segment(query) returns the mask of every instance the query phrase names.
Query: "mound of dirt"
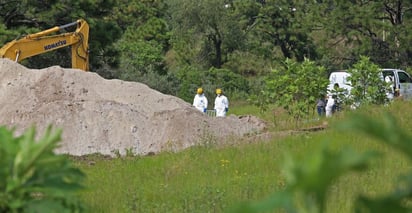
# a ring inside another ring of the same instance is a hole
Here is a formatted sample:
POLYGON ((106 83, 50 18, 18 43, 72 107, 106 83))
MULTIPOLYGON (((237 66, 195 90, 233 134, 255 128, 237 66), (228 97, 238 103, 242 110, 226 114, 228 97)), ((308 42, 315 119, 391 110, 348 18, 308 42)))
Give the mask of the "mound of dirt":
POLYGON ((63 129, 62 140, 56 152, 78 156, 95 153, 113 156, 116 151, 123 155, 130 151, 138 155, 142 155, 164 151, 178 151, 200 143, 208 137, 212 137, 218 141, 230 137, 240 137, 250 134, 255 134, 265 129, 265 123, 253 116, 236 116, 232 115, 225 118, 209 117, 198 111, 188 103, 176 97, 163 94, 141 83, 116 80, 107 80, 95 73, 63 68, 56 66, 43 69, 29 69, 8 59, 0 59, 0 104, 0 124, 16 128, 16 133, 20 134, 34 124, 41 135, 48 125, 63 129))

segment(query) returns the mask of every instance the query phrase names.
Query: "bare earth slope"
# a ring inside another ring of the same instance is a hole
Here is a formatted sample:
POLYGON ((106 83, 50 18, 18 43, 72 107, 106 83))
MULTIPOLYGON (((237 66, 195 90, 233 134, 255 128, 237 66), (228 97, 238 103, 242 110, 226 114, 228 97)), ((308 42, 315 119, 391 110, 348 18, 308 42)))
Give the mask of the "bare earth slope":
POLYGON ((176 97, 163 94, 140 83, 117 80, 107 80, 94 73, 71 69, 66 69, 56 66, 43 69, 28 69, 21 65, 7 59, 0 59, 0 104, 0 125, 15 127, 18 133, 35 124, 39 133, 43 133, 45 128, 49 125, 63 129, 61 145, 55 152, 76 155, 82 155, 96 153, 111 155, 117 150, 122 154, 127 150, 139 155, 169 150, 177 151, 198 144, 202 138, 207 136, 222 140, 227 137, 241 137, 245 135, 262 131, 265 127, 264 123, 255 117, 251 116, 229 116, 225 118, 216 118, 208 117, 194 109, 190 104, 176 97))

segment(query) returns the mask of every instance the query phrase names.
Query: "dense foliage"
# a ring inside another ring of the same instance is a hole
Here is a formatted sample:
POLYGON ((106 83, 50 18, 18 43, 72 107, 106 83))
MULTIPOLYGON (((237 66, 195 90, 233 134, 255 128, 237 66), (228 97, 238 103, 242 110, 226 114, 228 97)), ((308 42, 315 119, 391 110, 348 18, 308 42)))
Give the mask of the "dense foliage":
POLYGON ((326 88, 328 84, 327 74, 325 68, 321 66, 316 66, 314 62, 306 59, 301 63, 288 59, 285 62, 285 67, 282 69, 274 69, 267 78, 265 82, 265 88, 262 90, 260 95, 253 98, 256 104, 262 108, 265 111, 269 104, 275 104, 285 109, 295 120, 299 120, 307 116, 314 108, 318 99, 322 98, 323 99, 326 94, 326 88))
POLYGON ((351 86, 354 88, 351 90, 351 94, 354 100, 352 102, 360 103, 365 104, 384 104, 388 102, 388 100, 386 96, 387 84, 383 79, 380 67, 375 64, 371 63, 368 57, 361 56, 361 60, 355 64, 354 64, 353 68, 349 69, 348 71, 351 75, 348 80, 351 81, 351 86))
POLYGON ((75 197, 75 193, 82 188, 82 182, 84 175, 80 170, 73 166, 66 156, 62 155, 55 155, 54 150, 60 140, 61 130, 53 131, 50 126, 40 139, 36 141, 35 128, 28 129, 23 135, 16 137, 14 129, 9 129, 5 127, 0 127, 0 212, 80 212, 84 210, 82 205, 75 197))
MULTIPOLYGON (((412 50, 410 45, 412 25, 408 24, 412 19, 411 2, 403 1, 346 1, 330 0, 326 1, 282 0, 202 0, 198 1, 184 0, 135 0, 127 1, 123 0, 23 1, 14 1, 0 0, 0 45, 17 37, 75 21, 80 18, 86 19, 90 26, 90 54, 91 70, 105 77, 142 82, 159 91, 181 97, 186 100, 193 95, 196 88, 200 86, 208 88, 211 95, 217 85, 223 87, 229 97, 240 98, 260 92, 261 88, 256 82, 260 82, 272 69, 276 69, 287 59, 303 62, 305 58, 315 62, 329 71, 348 68, 360 60, 360 55, 364 55, 380 67, 401 68, 405 69, 409 66, 412 50), (218 83, 210 83, 222 80, 221 75, 209 74, 210 70, 221 70, 242 79, 233 83, 230 88, 218 83), (214 75, 215 79, 204 79, 214 75)), ((69 67, 68 50, 59 50, 52 53, 36 56, 23 62, 27 67, 40 68, 53 65, 69 67)))

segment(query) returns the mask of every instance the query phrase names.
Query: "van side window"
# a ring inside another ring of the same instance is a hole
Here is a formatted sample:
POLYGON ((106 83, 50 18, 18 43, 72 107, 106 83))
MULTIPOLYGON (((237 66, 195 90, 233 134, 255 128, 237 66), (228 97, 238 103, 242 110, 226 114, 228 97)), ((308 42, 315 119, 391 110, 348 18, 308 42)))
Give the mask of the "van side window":
POLYGON ((405 73, 401 72, 398 72, 399 80, 400 83, 412 83, 412 79, 405 73))

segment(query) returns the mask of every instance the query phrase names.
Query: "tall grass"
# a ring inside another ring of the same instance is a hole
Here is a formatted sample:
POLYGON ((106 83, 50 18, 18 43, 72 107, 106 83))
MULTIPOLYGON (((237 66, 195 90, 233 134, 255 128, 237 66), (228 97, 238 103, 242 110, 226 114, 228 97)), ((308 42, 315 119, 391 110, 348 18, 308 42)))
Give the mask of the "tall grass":
MULTIPOLYGON (((315 150, 324 143, 328 143, 333 149, 341 149, 349 146, 359 151, 368 150, 379 150, 386 154, 383 158, 375 162, 367 173, 347 175, 334 184, 330 193, 327 206, 328 212, 352 212, 352 202, 356 195, 360 193, 371 195, 378 195, 389 191, 392 187, 396 177, 410 167, 409 162, 395 151, 391 150, 370 138, 357 134, 335 130, 333 126, 345 118, 345 112, 339 116, 327 120, 329 126, 327 130, 319 132, 301 132, 285 137, 276 137, 277 131, 272 129, 274 137, 269 141, 256 141, 252 143, 241 143, 234 141, 228 144, 237 144, 230 146, 220 146, 216 143, 212 146, 198 146, 176 153, 163 153, 153 156, 128 157, 111 159, 104 158, 97 156, 88 156, 76 161, 77 165, 87 174, 87 189, 79 195, 89 206, 90 212, 213 212, 224 212, 232 206, 244 201, 260 200, 283 188, 286 181, 282 171, 285 161, 285 157, 302 158, 308 153, 315 150)), ((399 120, 401 128, 412 129, 411 122, 412 115, 409 102, 398 102, 389 107, 382 107, 358 109, 372 115, 379 116, 383 111, 390 110, 399 120)), ((240 106, 241 108, 232 107, 232 113, 244 111, 249 107, 240 106)))
POLYGON ((279 170, 281 160, 281 154, 276 152, 276 146, 271 146, 267 143, 219 149, 215 148, 195 147, 179 153, 165 153, 150 157, 140 157, 103 161, 97 160, 93 166, 87 165, 87 161, 81 161, 80 166, 87 174, 89 178, 89 190, 83 194, 86 202, 91 204, 92 209, 99 212, 206 212, 204 211, 220 212, 237 201, 244 200, 258 199, 279 188, 281 178, 279 170), (262 175, 259 170, 266 170, 262 175))

